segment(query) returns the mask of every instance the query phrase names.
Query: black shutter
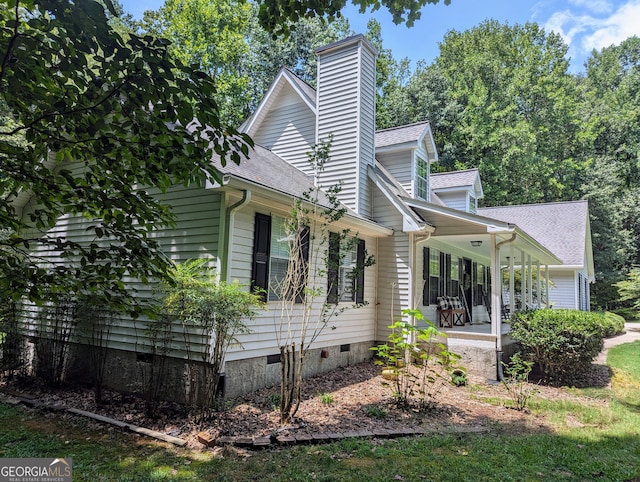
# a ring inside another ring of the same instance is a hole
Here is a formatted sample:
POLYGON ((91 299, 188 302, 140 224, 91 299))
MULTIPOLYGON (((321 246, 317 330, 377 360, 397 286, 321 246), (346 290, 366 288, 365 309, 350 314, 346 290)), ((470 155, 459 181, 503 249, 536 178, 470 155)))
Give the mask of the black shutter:
POLYGON ((310 243, 310 230, 308 227, 304 227, 299 234, 298 240, 301 258, 303 262, 300 266, 303 272, 301 273, 300 280, 300 286, 296 287, 295 300, 296 303, 301 303, 304 301, 305 293, 305 289, 307 284, 308 272, 308 266, 310 243))
POLYGON ((255 218, 254 245, 253 255, 252 282, 251 291, 260 290, 263 301, 267 301, 269 270, 270 244, 271 234, 271 216, 256 213, 255 218))
POLYGON ((340 236, 338 233, 330 232, 329 235, 328 272, 327 303, 338 303, 338 277, 340 258, 339 259, 340 241, 340 236))
POLYGON ((360 304, 364 303, 364 286, 365 272, 364 274, 365 266, 365 241, 361 239, 357 239, 357 251, 356 255, 357 259, 356 263, 357 275, 355 281, 355 299, 356 303, 360 304))
POLYGON ((422 275, 423 279, 423 298, 422 302, 423 306, 428 306, 430 303, 430 281, 429 277, 430 275, 429 271, 430 265, 430 251, 428 247, 423 247, 423 271, 422 275))

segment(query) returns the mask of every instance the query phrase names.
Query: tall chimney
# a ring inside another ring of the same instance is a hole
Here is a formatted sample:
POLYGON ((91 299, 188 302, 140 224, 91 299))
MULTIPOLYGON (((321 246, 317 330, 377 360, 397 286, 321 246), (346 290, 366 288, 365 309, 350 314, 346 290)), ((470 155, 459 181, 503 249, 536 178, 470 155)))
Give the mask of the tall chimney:
POLYGON ((375 146, 376 57, 378 52, 363 35, 357 35, 317 49, 318 61, 317 90, 317 117, 316 142, 326 141, 332 135, 332 146, 330 150, 330 157, 318 179, 318 185, 325 188, 341 183, 342 189, 338 197, 341 202, 364 217, 371 217, 371 188, 367 173, 368 166, 374 164, 375 146))

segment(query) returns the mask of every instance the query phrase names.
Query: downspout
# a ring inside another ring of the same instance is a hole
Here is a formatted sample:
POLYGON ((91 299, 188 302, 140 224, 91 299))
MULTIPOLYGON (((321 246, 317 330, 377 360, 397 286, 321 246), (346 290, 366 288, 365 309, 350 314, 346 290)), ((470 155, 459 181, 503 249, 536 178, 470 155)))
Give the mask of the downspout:
POLYGON ((223 262, 224 281, 229 283, 230 267, 230 257, 231 247, 233 246, 234 224, 234 216, 235 212, 247 204, 251 201, 251 191, 247 190, 242 190, 243 196, 238 202, 228 207, 226 211, 226 218, 228 219, 227 232, 223 262))
MULTIPOLYGON (((502 307, 496 302, 498 310, 494 311, 494 315, 497 319, 496 326, 496 350, 497 372, 497 377, 498 381, 502 381, 504 378, 502 362, 502 358, 503 354, 502 350, 501 329, 500 330, 501 322, 501 311, 502 307)), ((496 278, 499 278, 499 287, 501 290, 502 284, 500 269, 500 260, 499 258, 500 248, 504 245, 511 243, 516 240, 517 234, 513 232, 510 239, 504 240, 496 244, 494 252, 495 254, 495 265, 493 268, 495 271, 497 266, 496 278)), ((494 289, 498 289, 497 283, 494 289)))

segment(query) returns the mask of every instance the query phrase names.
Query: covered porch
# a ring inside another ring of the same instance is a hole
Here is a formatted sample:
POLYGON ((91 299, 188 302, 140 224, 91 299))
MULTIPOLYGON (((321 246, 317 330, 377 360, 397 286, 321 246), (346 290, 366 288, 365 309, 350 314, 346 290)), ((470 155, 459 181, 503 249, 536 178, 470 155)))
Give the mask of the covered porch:
POLYGON ((548 266, 562 264, 557 257, 516 225, 440 206, 415 206, 415 210, 435 228, 429 235, 415 238, 416 260, 422 252, 423 314, 446 334, 449 349, 463 356, 463 364, 475 372, 474 366, 489 378, 498 379, 502 355, 509 356, 513 348, 508 321, 512 313, 523 310, 547 307, 549 295, 548 266), (447 312, 452 310, 442 299, 453 300, 455 315, 451 317, 447 312))

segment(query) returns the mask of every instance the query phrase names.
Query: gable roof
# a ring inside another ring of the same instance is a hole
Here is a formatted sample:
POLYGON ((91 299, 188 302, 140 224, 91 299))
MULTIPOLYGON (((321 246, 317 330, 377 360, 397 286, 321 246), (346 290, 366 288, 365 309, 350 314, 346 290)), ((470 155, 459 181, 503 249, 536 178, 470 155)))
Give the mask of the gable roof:
POLYGON ((437 173, 431 173, 430 178, 432 190, 443 189, 454 187, 462 187, 473 186, 479 175, 478 169, 469 169, 465 170, 437 173))
POLYGON ((593 275, 593 265, 588 206, 588 201, 562 202, 483 208, 478 208, 478 214, 507 222, 513 222, 557 256, 567 267, 582 268, 585 264, 585 256, 589 275, 593 275))
POLYGON ((260 126, 270 109, 279 98, 286 86, 290 86, 297 94, 301 100, 312 112, 316 113, 316 90, 287 68, 282 68, 279 72, 262 99, 260 103, 253 113, 240 126, 239 131, 253 135, 260 126))
POLYGON ((413 124, 385 129, 376 131, 375 140, 375 147, 377 149, 394 145, 418 142, 424 135, 425 129, 429 126, 429 122, 422 122, 413 124))

